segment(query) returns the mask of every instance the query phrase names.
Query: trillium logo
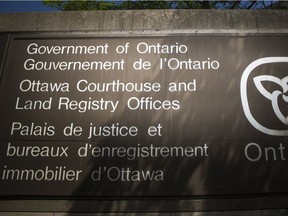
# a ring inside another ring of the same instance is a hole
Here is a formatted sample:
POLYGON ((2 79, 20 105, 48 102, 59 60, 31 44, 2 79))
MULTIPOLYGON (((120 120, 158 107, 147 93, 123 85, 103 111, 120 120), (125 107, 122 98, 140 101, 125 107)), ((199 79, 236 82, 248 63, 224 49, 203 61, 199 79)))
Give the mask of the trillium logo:
MULTIPOLYGON (((288 126, 288 116, 284 115, 279 106, 279 101, 282 100, 286 103, 288 108, 288 96, 284 94, 288 93, 288 76, 282 77, 277 77, 273 75, 260 75, 253 77, 253 83, 258 91, 262 94, 261 95, 271 102, 271 109, 273 110, 276 117, 283 125, 288 126), (271 82, 279 87, 277 90, 269 90, 265 88, 263 84, 263 83, 267 82, 271 82)), ((262 58, 255 61, 250 64, 244 71, 241 80, 240 87, 241 99, 244 112, 247 118, 252 125, 257 129, 262 132, 266 134, 277 136, 288 136, 288 129, 276 129, 271 126, 265 126, 260 123, 256 119, 254 114, 253 116, 249 103, 252 102, 248 100, 247 89, 248 89, 247 84, 250 74, 258 67, 264 65, 275 63, 288 63, 288 57, 268 57, 266 58, 262 58)), ((288 68, 287 71, 288 74, 288 68)))

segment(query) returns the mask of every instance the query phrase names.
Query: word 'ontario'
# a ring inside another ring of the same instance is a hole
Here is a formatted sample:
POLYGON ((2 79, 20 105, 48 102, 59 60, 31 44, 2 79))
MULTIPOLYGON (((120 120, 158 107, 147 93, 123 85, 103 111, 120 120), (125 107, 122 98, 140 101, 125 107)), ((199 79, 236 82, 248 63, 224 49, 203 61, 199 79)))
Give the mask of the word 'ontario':
POLYGON ((179 69, 184 70, 215 70, 219 69, 220 65, 220 64, 217 60, 213 60, 209 58, 208 58, 205 60, 193 60, 190 58, 185 60, 181 60, 176 58, 160 58, 160 65, 159 65, 161 70, 167 68, 172 69, 170 70, 175 70, 179 69))

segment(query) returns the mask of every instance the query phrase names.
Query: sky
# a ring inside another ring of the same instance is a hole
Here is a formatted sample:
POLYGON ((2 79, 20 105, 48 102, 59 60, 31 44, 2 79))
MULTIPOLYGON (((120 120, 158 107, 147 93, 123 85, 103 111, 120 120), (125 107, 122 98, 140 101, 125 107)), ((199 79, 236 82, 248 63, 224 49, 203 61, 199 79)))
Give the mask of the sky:
MULTIPOLYGON (((29 1, 25 0, 0 0, 0 13, 6 13, 25 12, 31 12, 35 11, 39 12, 52 11, 56 11, 58 10, 44 5, 42 2, 42 0, 33 0, 29 1)), ((270 0, 266 0, 264 1, 271 2, 271 0, 270 0)), ((284 1, 288 1, 288 0, 282 0, 284 1)), ((108 0, 106 1, 110 1, 112 0, 108 0)), ((116 1, 118 0, 113 0, 116 1)), ((246 0, 241 0, 244 1, 246 0)))
POLYGON ((48 7, 43 4, 41 0, 37 1, 14 1, 16 0, 10 1, 6 1, 0 0, 0 13, 9 13, 22 12, 41 11, 55 11, 55 9, 48 7))

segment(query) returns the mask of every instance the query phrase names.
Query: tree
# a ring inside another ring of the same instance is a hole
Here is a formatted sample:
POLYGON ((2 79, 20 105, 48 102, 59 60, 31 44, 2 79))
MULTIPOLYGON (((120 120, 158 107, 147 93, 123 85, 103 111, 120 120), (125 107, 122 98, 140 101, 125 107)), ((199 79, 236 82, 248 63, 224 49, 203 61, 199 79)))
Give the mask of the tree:
POLYGON ((89 0, 69 1, 68 1, 43 0, 43 3, 48 6, 64 11, 95 10, 126 10, 141 9, 139 10, 146 9, 167 9, 171 8, 170 6, 170 2, 164 1, 106 1, 92 0, 94 1, 89 0))
POLYGON ((288 2, 284 1, 277 1, 273 0, 269 1, 265 0, 251 1, 252 0, 236 1, 196 1, 192 0, 188 1, 148 1, 144 0, 132 1, 114 1, 92 0, 81 0, 77 1, 65 0, 60 1, 50 0, 43 0, 43 3, 48 6, 64 11, 72 11, 95 10, 130 10, 137 9, 141 10, 146 9, 288 9, 288 2))
POLYGON ((97 1, 98 0, 92 1, 85 0, 75 1, 64 1, 66 0, 61 1, 47 0, 42 0, 43 4, 50 7, 58 9, 62 11, 75 11, 94 10, 114 10, 119 9, 115 2, 97 1))

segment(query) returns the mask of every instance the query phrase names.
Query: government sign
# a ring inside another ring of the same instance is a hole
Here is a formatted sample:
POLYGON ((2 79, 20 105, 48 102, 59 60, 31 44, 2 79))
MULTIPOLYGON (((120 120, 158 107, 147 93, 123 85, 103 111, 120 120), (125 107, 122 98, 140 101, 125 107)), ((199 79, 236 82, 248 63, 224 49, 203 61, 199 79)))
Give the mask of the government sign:
POLYGON ((106 37, 19 35, 12 35, 8 43, 8 50, 3 56, 3 68, 0 85, 0 196, 60 196, 69 197, 78 196, 87 197, 120 196, 184 196, 270 193, 288 192, 288 131, 287 105, 288 101, 288 39, 287 35, 277 36, 254 35, 250 36, 188 36, 106 37))

